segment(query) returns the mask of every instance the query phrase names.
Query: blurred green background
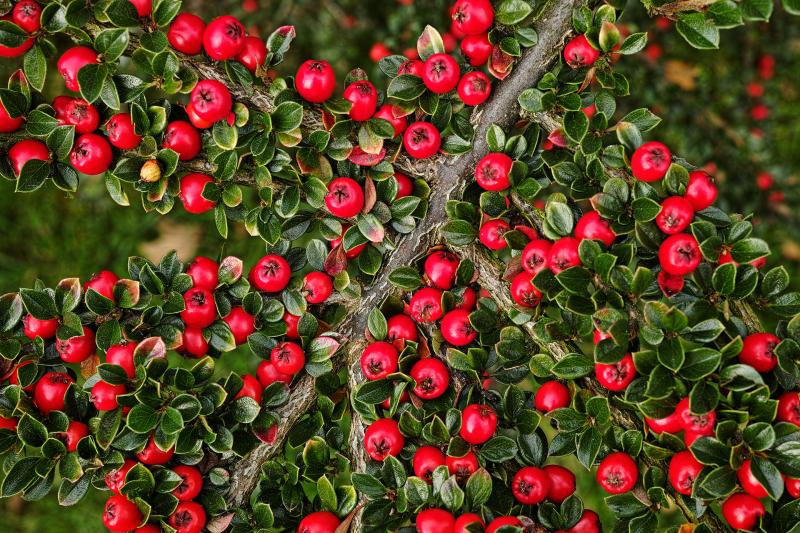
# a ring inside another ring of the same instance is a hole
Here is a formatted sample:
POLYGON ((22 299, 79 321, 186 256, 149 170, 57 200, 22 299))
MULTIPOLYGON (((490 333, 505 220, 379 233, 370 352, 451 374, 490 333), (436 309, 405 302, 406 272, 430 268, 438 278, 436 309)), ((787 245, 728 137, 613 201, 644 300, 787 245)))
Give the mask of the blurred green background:
MULTIPOLYGON (((723 33, 721 51, 694 51, 670 28, 647 19, 641 9, 633 7, 619 22, 631 31, 649 31, 650 43, 646 53, 622 59, 617 67, 630 78, 632 95, 623 101, 619 114, 638 107, 649 107, 665 120, 650 136, 666 142, 680 156, 697 165, 713 164, 720 184, 720 207, 755 215, 756 233, 770 242, 774 252, 768 264, 785 264, 797 285, 800 245, 798 170, 800 166, 800 98, 796 78, 800 68, 800 22, 777 10, 770 24, 752 24, 723 33), (766 53, 775 59, 772 79, 760 79, 758 64, 766 53), (756 177, 761 172, 771 172, 775 183, 767 191, 757 188, 756 177), (770 115, 764 120, 753 120, 751 110, 757 103, 766 105, 770 115), (754 99, 747 91, 749 82, 760 82, 764 95, 754 99)), ((31 286, 38 277, 51 286, 63 277, 85 277, 104 267, 123 275, 128 255, 141 255, 156 260, 173 248, 185 261, 200 253, 211 257, 232 254, 242 257, 248 267, 264 252, 262 241, 249 238, 241 227, 232 227, 227 241, 221 239, 214 227, 212 213, 192 217, 178 207, 167 216, 144 213, 133 191, 128 191, 133 205, 124 209, 111 201, 100 178, 84 180, 74 197, 50 186, 28 195, 14 194, 14 183, 0 180, 0 286, 4 292, 31 286)), ((427 22, 434 25, 444 34, 447 30, 447 0, 258 0, 205 2, 188 0, 184 7, 209 19, 224 12, 239 16, 251 31, 264 37, 283 23, 297 26, 297 37, 280 73, 291 74, 299 62, 310 57, 330 60, 342 80, 349 69, 360 65, 379 85, 383 82, 368 54, 373 43, 383 42, 396 54, 415 46, 416 37, 427 22)), ((59 509, 54 495, 34 504, 15 499, 0 501, 0 530, 12 532, 104 531, 99 518, 106 494, 95 491, 73 509, 59 509)), ((613 520, 604 509, 592 475, 579 477, 579 490, 588 507, 599 511, 609 526, 613 520)), ((244 370, 253 364, 231 353, 224 358, 224 367, 244 370)), ((61 82, 51 73, 53 97, 61 82)), ((6 77, 14 66, 6 63, 0 70, 6 77)), ((665 516, 664 526, 678 517, 665 516)))

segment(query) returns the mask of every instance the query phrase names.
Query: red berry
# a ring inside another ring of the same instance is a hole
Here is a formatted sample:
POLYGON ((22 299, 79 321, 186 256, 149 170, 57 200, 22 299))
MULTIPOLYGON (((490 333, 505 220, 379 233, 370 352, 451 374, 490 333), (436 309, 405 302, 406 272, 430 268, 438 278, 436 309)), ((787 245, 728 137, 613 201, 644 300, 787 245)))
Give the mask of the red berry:
POLYGON ((192 466, 180 465, 172 469, 174 473, 178 474, 181 478, 181 484, 171 492, 180 501, 188 501, 192 500, 198 496, 202 488, 203 483, 202 479, 202 475, 198 469, 192 466))
POLYGON ((518 518, 514 517, 500 517, 493 520, 486 528, 485 533, 496 533, 497 530, 504 526, 515 526, 520 528, 524 527, 522 523, 518 518))
POLYGON ((761 517, 765 515, 765 509, 762 503, 757 499, 749 494, 739 493, 735 493, 728 497, 721 506, 723 516, 729 525, 734 529, 739 529, 749 531, 754 530, 757 526, 761 517))
POLYGON ((635 178, 642 181, 649 182, 660 180, 665 176, 671 163, 671 154, 667 146, 660 142, 652 141, 643 144, 636 149, 631 158, 631 166, 632 172, 635 178))
POLYGON ((659 287, 666 296, 670 297, 681 292, 685 284, 683 276, 674 276, 664 271, 658 272, 657 280, 659 287))
POLYGON ((179 197, 185 210, 189 213, 196 214, 201 214, 206 212, 215 207, 216 203, 203 197, 203 191, 206 185, 210 183, 214 183, 214 179, 206 174, 196 173, 191 173, 183 176, 180 181, 180 190, 179 197))
POLYGON ((770 174, 766 172, 762 172, 757 175, 756 179, 756 183, 757 187, 761 190, 768 190, 773 186, 774 182, 774 177, 770 174))
POLYGON ((176 533, 200 533, 204 529, 206 522, 206 514, 202 505, 196 502, 189 501, 187 502, 180 502, 173 513, 168 517, 168 524, 174 528, 176 533))
POLYGON ((568 530, 559 530, 554 533, 602 533, 602 528, 598 514, 591 510, 585 509, 581 517, 577 523, 568 530))
POLYGON ((305 296, 307 302, 311 304, 319 304, 324 302, 330 297, 333 292, 333 282, 329 275, 322 272, 313 271, 306 274, 303 281, 302 292, 305 296))
POLYGON ((455 526, 455 519, 451 513, 443 509, 436 508, 432 508, 421 511, 416 517, 415 522, 416 533, 452 533, 455 526))
POLYGON ((112 493, 116 494, 120 494, 120 490, 125 483, 126 476, 129 470, 134 467, 137 463, 131 459, 125 459, 124 464, 117 468, 110 470, 105 476, 105 483, 112 493))
POLYGON ((410 59, 400 64, 397 74, 400 75, 407 74, 416 76, 422 78, 424 74, 424 62, 418 59, 410 59))
POLYGON ((103 270, 93 274, 91 278, 84 283, 84 289, 87 293, 90 289, 95 291, 102 296, 110 300, 114 301, 114 297, 113 290, 115 285, 119 280, 118 276, 114 273, 108 270, 103 270))
POLYGON ((454 308, 457 309, 462 309, 468 311, 474 310, 477 302, 477 296, 475 290, 470 287, 466 287, 458 290, 453 293, 455 297, 454 308))
POLYGON ((377 42, 372 45, 369 52, 369 56, 372 61, 376 63, 385 57, 390 56, 391 52, 384 42, 377 42))
POLYGON ((292 376, 290 375, 280 373, 271 361, 262 361, 257 368, 257 377, 260 383, 265 387, 266 387, 275 382, 280 382, 290 384, 292 380, 292 376))
POLYGON ((295 77, 295 87, 300 96, 307 101, 313 103, 321 103, 327 100, 333 95, 335 88, 335 75, 330 65, 326 61, 306 60, 299 68, 295 77))
POLYGON ((179 160, 184 161, 191 160, 199 154, 201 149, 201 140, 199 132, 189 122, 183 121, 173 121, 167 126, 162 143, 162 147, 171 149, 178 153, 179 160))
POLYGON ((689 173, 689 179, 684 196, 692 205, 695 211, 700 211, 708 207, 713 204, 717 197, 718 193, 717 187, 712 177, 704 171, 700 170, 696 170, 689 173))
POLYGON ((218 263, 204 256, 198 256, 188 266, 186 272, 192 279, 194 287, 202 288, 211 291, 215 289, 219 283, 218 278, 218 273, 219 267, 218 263))
POLYGON ((784 481, 785 487, 787 492, 791 498, 796 499, 800 498, 800 478, 793 478, 784 476, 784 481))
POLYGON ((132 379, 135 375, 134 353, 137 345, 135 342, 131 342, 123 341, 123 343, 114 345, 108 348, 106 355, 106 363, 117 365, 123 368, 127 376, 132 379))
POLYGON ((515 474, 511 483, 512 492, 516 500, 524 505, 535 505, 543 501, 547 496, 550 486, 550 481, 548 476, 541 468, 527 466, 522 468, 515 474))
POLYGON ((13 6, 12 15, 11 20, 18 26, 26 32, 31 33, 37 32, 41 26, 41 21, 40 21, 42 9, 40 5, 35 0, 21 0, 13 6))
POLYGON ((229 314, 223 317, 223 321, 228 325, 232 332, 234 337, 235 343, 239 345, 246 343, 248 338, 255 330, 255 317, 239 306, 232 308, 229 314))
POLYGON ((676 453, 670 461, 668 474, 670 483, 675 490, 679 493, 688 496, 692 494, 693 485, 703 466, 693 455, 690 451, 682 451, 676 453))
POLYGON ((282 291, 288 284, 291 277, 291 269, 288 263, 282 256, 272 254, 262 257, 251 270, 249 274, 249 281, 255 288, 263 292, 274 293, 282 291))
POLYGON ((264 64, 268 51, 265 42, 261 38, 253 36, 247 36, 244 40, 244 45, 242 49, 236 57, 236 60, 245 66, 250 72, 256 72, 257 68, 264 64))
POLYGON ((665 239, 658 251, 658 259, 662 269, 668 274, 675 276, 683 276, 687 274, 691 274, 696 269, 703 257, 696 239, 691 235, 687 233, 679 233, 676 235, 671 235, 665 239))
POLYGON ((424 63, 423 82, 428 89, 437 94, 442 94, 447 93, 455 89, 459 81, 460 75, 460 69, 455 59, 447 53, 438 53, 430 56, 424 63))
POLYGON ((79 336, 75 336, 65 340, 59 339, 56 344, 56 350, 63 361, 67 363, 81 363, 95 353, 95 336, 93 331, 85 326, 83 326, 83 334, 79 336))
POLYGON ((569 42, 564 48, 564 58, 567 63, 572 69, 590 66, 596 62, 600 56, 600 51, 594 48, 589 42, 585 35, 578 35, 569 42))
POLYGON ((618 392, 626 389, 636 376, 636 371, 632 356, 628 352, 619 362, 610 364, 596 363, 595 366, 596 377, 599 383, 604 387, 609 390, 618 392))
POLYGON ((393 342, 399 339, 407 341, 417 342, 418 338, 418 333, 414 321, 408 316, 404 314, 400 314, 390 317, 387 321, 387 342, 393 342))
POLYGON ((188 55, 196 55, 201 52, 203 44, 203 36, 206 26, 204 21, 198 16, 185 12, 179 14, 173 21, 170 26, 167 35, 168 41, 173 48, 188 55))
POLYGON ((507 241, 502 237, 505 233, 511 230, 511 226, 504 219, 494 219, 484 222, 479 231, 479 239, 482 244, 491 250, 497 251, 503 249, 507 246, 507 241))
POLYGON ((185 309, 181 311, 180 316, 184 323, 189 327, 202 329, 208 327, 215 321, 217 314, 216 304, 213 295, 210 291, 195 287, 188 290, 183 296, 185 304, 185 309))
POLYGON ((594 117, 597 111, 596 104, 593 103, 585 107, 582 107, 581 110, 586 116, 586 117, 590 119, 594 117))
POLYGON ((443 395, 446 391, 449 385, 449 372, 446 365, 440 360, 434 357, 428 357, 418 360, 411 369, 409 375, 415 380, 414 394, 424 400, 429 400, 437 398, 443 395))
POLYGON ((449 343, 455 346, 465 346, 471 343, 477 336, 477 332, 472 326, 469 319, 469 311, 460 309, 454 309, 445 314, 441 322, 441 332, 444 339, 449 343))
POLYGON ((30 160, 35 160, 48 161, 50 158, 49 150, 43 142, 36 140, 27 139, 15 143, 8 151, 8 155, 14 175, 19 176, 26 163, 30 160))
POLYGON ((652 419, 645 416, 645 421, 652 432, 658 434, 665 432, 674 434, 677 433, 683 429, 682 422, 679 415, 675 413, 660 419, 652 419))
POLYGON ((534 404, 537 410, 547 413, 553 410, 570 406, 571 399, 568 387, 561 383, 556 381, 549 381, 542 384, 536 392, 534 398, 534 404))
POLYGON ((110 118, 105 126, 108 139, 112 146, 124 150, 130 150, 138 147, 143 137, 136 134, 130 113, 118 113, 110 118))
POLYGON ((25 336, 34 341, 35 337, 40 337, 45 340, 52 339, 56 334, 59 323, 57 318, 41 320, 37 319, 31 315, 26 315, 23 319, 23 327, 25 336))
POLYGON ((688 398, 683 398, 676 407, 675 413, 680 419, 682 427, 688 432, 694 433, 698 436, 709 435, 713 435, 716 415, 714 410, 701 414, 693 414, 690 409, 690 402, 688 398))
POLYGON ((377 461, 382 461, 390 455, 394 456, 398 455, 405 445, 405 440, 395 420, 387 418, 383 418, 376 421, 369 425, 365 432, 365 447, 367 452, 371 458, 377 461))
POLYGON ((151 15, 152 11, 152 4, 153 0, 129 0, 134 6, 136 10, 139 17, 147 17, 151 15))
POLYGON ((551 245, 547 262, 550 269, 555 275, 564 270, 581 264, 579 253, 580 240, 570 237, 562 237, 551 245))
POLYGON ((738 358, 741 363, 749 365, 759 372, 764 373, 771 371, 777 366, 777 360, 774 351, 777 346, 781 341, 777 336, 769 333, 754 333, 745 337, 743 341, 743 346, 738 358))
POLYGON ((182 350, 191 355, 197 358, 203 357, 208 352, 208 344, 204 336, 201 328, 185 327, 183 334, 182 350))
POLYGON ((209 122, 214 123, 226 119, 231 112, 232 106, 232 98, 228 89, 225 85, 216 80, 201 80, 195 85, 190 94, 190 100, 194 113, 202 119, 209 122))
POLYGON ((455 282, 457 270, 460 263, 459 258, 454 254, 447 251, 440 250, 432 253, 425 260, 423 269, 427 278, 433 287, 444 290, 448 290, 452 288, 455 282))
POLYGON ((612 494, 618 494, 630 491, 636 484, 638 477, 638 466, 634 459, 626 453, 622 452, 615 452, 610 454, 603 459, 598 467, 597 474, 597 480, 603 489, 612 494))
POLYGON ((257 378, 249 374, 245 374, 241 376, 243 382, 242 387, 232 399, 235 400, 245 397, 253 399, 256 403, 260 403, 262 392, 263 394, 263 387, 257 378))
POLYGON ((213 123, 203 119, 196 113, 193 105, 190 101, 184 108, 191 124, 193 126, 198 129, 207 129, 212 127, 213 123))
POLYGON ((482 71, 473 71, 464 75, 458 83, 458 93, 459 97, 465 105, 472 106, 476 106, 485 102, 489 97, 491 93, 491 81, 482 71))
POLYGON ((10 133, 16 131, 21 127, 25 120, 24 115, 14 118, 10 116, 4 105, 0 101, 0 133, 10 133))
POLYGON ((126 385, 113 385, 103 381, 99 381, 92 387, 90 400, 98 411, 110 411, 119 408, 117 396, 127 393, 126 385))
POLYGON ((446 458, 446 463, 450 475, 455 475, 459 483, 465 483, 473 473, 480 468, 480 467, 477 457, 472 451, 468 451, 465 455, 460 457, 448 456, 446 458))
MULTIPOLYGON (((380 118, 388 121, 392 124, 394 132, 394 137, 396 137, 404 132, 407 126, 407 120, 405 116, 401 114, 396 116, 396 112, 400 113, 403 111, 398 107, 388 104, 383 104, 373 116, 373 118, 380 118)), ((399 189, 396 198, 400 198, 411 194, 411 190, 401 196, 399 189)), ((399 173, 395 173, 395 176, 403 175, 399 173)))
POLYGON ((484 33, 480 34, 467 36, 461 41, 460 46, 462 53, 472 67, 477 67, 483 66, 488 60, 492 53, 493 47, 488 38, 488 34, 484 33))
POLYGON ((453 28, 465 35, 474 35, 487 32, 492 26, 494 19, 494 11, 490 0, 457 0, 451 8, 450 15, 453 22, 453 28))
POLYGON ((413 457, 412 463, 414 475, 425 480, 427 482, 431 484, 433 472, 437 467, 445 465, 446 459, 444 454, 437 448, 433 446, 423 446, 417 449, 413 457))
POLYGON ((339 519, 333 513, 326 511, 320 511, 311 514, 302 519, 298 527, 297 533, 335 533, 340 523, 339 519))
POLYGON ((105 526, 110 532, 121 533, 127 532, 137 527, 142 522, 143 517, 137 506, 123 495, 114 495, 109 498, 105 505, 102 519, 105 526))
POLYGON ((475 173, 475 178, 479 186, 485 190, 490 191, 501 191, 510 188, 510 181, 509 177, 513 163, 513 160, 505 154, 501 153, 489 153, 480 160, 476 166, 475 173))
POLYGON ((136 454, 137 459, 142 463, 146 465, 162 465, 167 463, 172 457, 174 453, 174 448, 165 451, 160 449, 156 444, 152 436, 150 436, 148 442, 142 450, 136 454))
POLYGON ((472 404, 462 410, 462 422, 460 431, 460 435, 467 443, 475 445, 482 444, 491 438, 494 434, 497 424, 497 415, 492 407, 488 405, 472 404))
POLYGON ((548 261, 551 245, 549 241, 542 239, 535 239, 528 243, 523 250, 521 257, 522 266, 526 272, 534 275, 548 267, 548 261))
POLYGON ((302 370, 305 365, 305 354, 300 345, 292 342, 282 342, 272 349, 270 355, 270 359, 274 366, 279 373, 293 376, 302 370))
POLYGON ((779 398, 777 414, 777 420, 791 423, 800 427, 800 392, 796 391, 790 391, 782 394, 779 398))
POLYGON ((669 235, 673 235, 681 232, 689 226, 694 216, 694 209, 691 203, 683 197, 677 196, 673 196, 665 199, 661 204, 661 209, 654 222, 662 232, 669 235))
POLYGON ((99 62, 98 54, 91 48, 84 46, 77 46, 69 49, 61 55, 57 63, 57 69, 65 81, 67 89, 72 91, 79 92, 80 88, 78 80, 78 72, 86 65, 99 62))
POLYGON ((471 533, 477 530, 478 527, 483 528, 485 524, 480 516, 474 513, 467 513, 459 516, 455 521, 453 533, 471 533))
POLYGON ((574 493, 576 489, 576 479, 574 474, 568 469, 559 465, 545 465, 543 470, 549 479, 549 489, 547 495, 547 499, 552 502, 560 504, 562 502, 574 493))
POLYGON ((510 289, 512 298, 517 305, 530 308, 538 306, 541 301, 542 294, 533 284, 534 275, 525 271, 519 273, 513 278, 510 289))
POLYGON ((751 459, 747 459, 742 464, 737 471, 737 477, 741 486, 745 492, 756 498, 766 498, 769 494, 762 484, 757 479, 753 473, 751 467, 751 459))
POLYGON ((63 439, 68 453, 69 452, 76 452, 78 443, 83 437, 90 435, 90 431, 88 425, 79 421, 71 420, 68 425, 67 429, 61 436, 63 439))
POLYGON ((350 101, 352 106, 348 114, 352 120, 360 122, 368 120, 375 112, 378 98, 376 89, 373 84, 366 80, 362 80, 351 83, 345 90, 343 94, 344 99, 350 101))
POLYGON ((610 221, 601 217, 599 213, 595 211, 589 211, 582 216, 578 221, 575 227, 574 233, 576 238, 581 241, 585 239, 602 241, 607 246, 611 246, 616 237, 616 235, 610 226, 610 221))
POLYGON ((95 106, 80 98, 76 98, 70 100, 65 109, 65 124, 75 126, 75 132, 79 134, 91 133, 97 129, 99 125, 99 114, 95 106))
POLYGON ((350 218, 354 217, 360 213, 364 207, 364 193, 362 188, 356 181, 351 178, 345 177, 340 177, 331 181, 328 186, 328 192, 325 197, 325 203, 330 213, 334 216, 341 218, 350 218))
POLYGON ((241 52, 244 46, 245 42, 246 31, 240 21, 229 15, 225 15, 217 18, 210 22, 205 29, 203 36, 203 46, 206 53, 212 60, 226 60, 231 59, 241 52))
POLYGON ((409 302, 409 311, 412 318, 417 322, 424 323, 437 321, 441 318, 443 313, 441 304, 442 292, 438 289, 426 287, 418 290, 413 294, 409 302))
POLYGON ((426 122, 414 122, 405 130, 404 135, 403 142, 406 152, 412 157, 418 159, 426 159, 436 154, 440 148, 441 142, 441 136, 439 131, 433 124, 426 122))
POLYGON ((376 380, 384 378, 397 371, 399 354, 393 345, 386 342, 379 341, 368 344, 362 352, 360 362, 361 368, 363 373, 368 380, 376 380))
MULTIPOLYGON (((345 255, 347 259, 353 259, 359 256, 360 254, 365 248, 367 244, 363 243, 356 246, 348 250, 345 250, 345 255)), ((340 236, 330 241, 332 250, 341 244, 342 244, 344 236, 346 232, 351 226, 348 224, 342 224, 342 232, 340 236)))

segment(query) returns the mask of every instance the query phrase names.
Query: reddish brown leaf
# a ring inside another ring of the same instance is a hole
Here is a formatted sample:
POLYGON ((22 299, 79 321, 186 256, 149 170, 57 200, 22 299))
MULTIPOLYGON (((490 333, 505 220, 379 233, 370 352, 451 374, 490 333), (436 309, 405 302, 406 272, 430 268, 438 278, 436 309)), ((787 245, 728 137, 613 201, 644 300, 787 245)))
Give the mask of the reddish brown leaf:
POLYGON ((357 165, 371 167, 381 162, 384 158, 387 150, 383 148, 376 154, 368 154, 358 146, 355 146, 349 157, 349 161, 357 165))

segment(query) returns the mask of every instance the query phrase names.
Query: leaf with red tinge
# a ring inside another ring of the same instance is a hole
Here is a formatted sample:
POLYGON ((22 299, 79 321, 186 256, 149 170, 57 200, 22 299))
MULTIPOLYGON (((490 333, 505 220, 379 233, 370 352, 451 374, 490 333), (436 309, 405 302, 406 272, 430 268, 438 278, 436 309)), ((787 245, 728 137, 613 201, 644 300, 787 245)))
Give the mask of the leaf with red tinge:
POLYGON ((361 232, 370 242, 377 243, 382 242, 385 236, 385 229, 378 219, 373 214, 366 214, 359 218, 357 224, 358 228, 361 232))
POLYGON ((327 111, 323 110, 322 113, 322 121, 324 128, 329 132, 335 124, 336 120, 335 115, 327 111))
POLYGON ((429 25, 427 25, 418 39, 417 44, 417 50, 421 60, 426 60, 432 55, 438 53, 444 53, 445 51, 443 40, 440 34, 436 29, 429 25))
MULTIPOLYGON (((166 355, 167 348, 162 338, 160 337, 149 337, 138 343, 134 352, 134 359, 138 361, 140 360, 145 362, 156 358, 164 358, 166 355)), ((180 335, 181 341, 182 343, 182 335, 180 335)))
POLYGON ((348 159, 351 163, 361 166, 371 167, 379 163, 384 159, 386 151, 383 147, 377 154, 371 154, 367 153, 362 149, 356 145, 353 149, 348 159))
POLYGON ((210 519, 205 526, 208 531, 212 533, 222 533, 228 529, 231 523, 235 513, 228 513, 223 515, 217 516, 210 519))
POLYGON ((88 378, 93 375, 97 373, 97 368, 100 363, 100 360, 96 353, 80 363, 80 368, 81 374, 84 378, 88 378))
POLYGON ((323 264, 323 267, 326 273, 332 276, 336 276, 347 268, 347 262, 346 253, 341 243, 329 252, 323 264))
POLYGON ((127 279, 120 279, 115 284, 113 290, 114 300, 119 308, 132 308, 139 302, 140 296, 140 285, 138 281, 127 279))
POLYGON ((355 68, 348 73, 346 77, 344 82, 345 86, 355 82, 364 80, 368 80, 368 75, 363 69, 359 68, 355 68))
POLYGON ((513 280, 516 275, 523 271, 521 256, 516 256, 511 259, 507 265, 504 273, 502 279, 509 282, 513 280))
POLYGON ((365 202, 362 211, 363 214, 366 214, 372 211, 377 199, 377 195, 375 186, 374 182, 371 177, 367 176, 365 180, 364 188, 364 192, 365 202))
POLYGON ((218 277, 219 283, 229 285, 234 283, 239 280, 243 272, 243 263, 241 259, 233 256, 226 256, 220 263, 218 271, 218 277))
POLYGON ((369 128, 365 124, 360 127, 358 134, 358 144, 361 149, 368 154, 376 155, 386 152, 383 148, 384 143, 384 139, 377 135, 369 128))
POLYGON ((61 311, 71 311, 80 303, 82 294, 82 287, 79 278, 66 278, 59 282, 56 289, 56 303, 59 307, 61 311))
POLYGON ((327 335, 322 335, 311 340, 306 351, 307 360, 312 363, 318 363, 330 359, 333 354, 338 350, 341 345, 340 341, 333 336, 327 335))
POLYGON ((494 45, 489 61, 488 68, 489 72, 496 78, 501 80, 508 76, 512 69, 514 61, 514 57, 507 54, 500 49, 499 45, 494 45))

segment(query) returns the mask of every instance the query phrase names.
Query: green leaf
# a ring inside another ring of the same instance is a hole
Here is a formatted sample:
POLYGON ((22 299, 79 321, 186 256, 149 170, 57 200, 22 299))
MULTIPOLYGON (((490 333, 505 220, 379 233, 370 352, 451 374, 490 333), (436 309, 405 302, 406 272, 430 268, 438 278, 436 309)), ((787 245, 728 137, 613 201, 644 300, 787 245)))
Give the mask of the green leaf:
MULTIPOLYGON (((96 64, 92 63, 84 66, 78 71, 78 81, 82 97, 86 100, 91 103, 95 102, 100 96, 103 90, 104 84, 108 75, 108 66, 101 64, 96 64)), ((122 0, 127 3, 132 6, 127 0, 122 0)))
POLYGON ((0 488, 0 496, 6 498, 20 493, 38 479, 36 468, 41 459, 38 457, 24 457, 12 465, 7 473, 0 488))
POLYGON ((583 111, 567 111, 564 116, 564 130, 568 137, 577 143, 581 141, 588 132, 589 123, 589 119, 583 111))
POLYGON ((97 52, 103 55, 103 59, 107 62, 112 62, 117 60, 125 51, 128 45, 129 39, 129 34, 127 29, 122 28, 106 29, 99 33, 95 40, 95 48, 97 52))
POLYGON ((524 20, 532 12, 532 8, 530 4, 524 0, 504 0, 497 8, 495 12, 495 20, 501 24, 510 26, 518 24, 524 20))
POLYGON ((387 96, 400 100, 407 101, 415 100, 426 90, 425 85, 420 77, 409 74, 403 74, 391 80, 387 90, 387 96))
POLYGON ((387 336, 388 330, 387 320, 379 308, 374 308, 368 317, 368 329, 371 335, 378 341, 384 340, 387 336))
POLYGON ((648 36, 646 32, 641 32, 639 33, 634 33, 628 36, 616 52, 623 55, 629 55, 637 53, 644 49, 648 40, 648 36))
POLYGON ((622 118, 622 121, 633 124, 642 132, 646 132, 651 130, 657 126, 661 122, 661 118, 656 115, 646 108, 640 108, 630 112, 622 118))
POLYGON ((585 356, 577 354, 569 354, 561 359, 551 368, 551 372, 556 376, 563 379, 577 379, 591 374, 594 370, 594 362, 589 358, 585 356))
POLYGON ((789 13, 793 15, 800 15, 800 0, 782 0, 782 5, 785 10, 789 13))
POLYGON ((740 5, 741 12, 746 20, 751 21, 768 21, 772 15, 774 3, 772 0, 743 0, 740 5))
POLYGON ((24 55, 23 66, 24 73, 32 87, 41 93, 45 83, 47 72, 47 65, 46 58, 41 48, 37 43, 24 55))
POLYGON ((512 439, 502 436, 494 436, 481 447, 479 454, 482 458, 490 462, 494 462, 498 463, 513 459, 517 452, 517 445, 512 439))
POLYGON ((756 479, 766 490, 770 498, 777 501, 782 496, 784 488, 784 482, 781 473, 775 465, 769 461, 758 456, 751 457, 751 471, 756 479))
POLYGON ((685 13, 680 16, 676 25, 677 30, 692 47, 699 49, 714 49, 718 48, 720 35, 718 29, 712 20, 701 13, 691 12, 693 13, 685 13))
POLYGON ((17 180, 16 185, 15 192, 31 192, 40 188, 49 177, 52 166, 50 162, 36 159, 31 159, 26 162, 23 167, 17 180))

